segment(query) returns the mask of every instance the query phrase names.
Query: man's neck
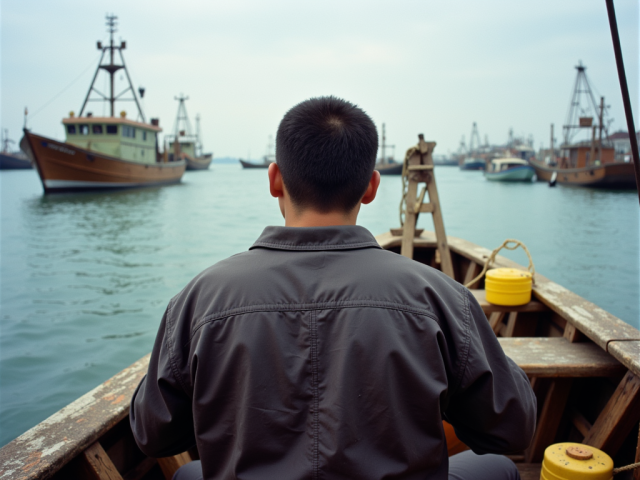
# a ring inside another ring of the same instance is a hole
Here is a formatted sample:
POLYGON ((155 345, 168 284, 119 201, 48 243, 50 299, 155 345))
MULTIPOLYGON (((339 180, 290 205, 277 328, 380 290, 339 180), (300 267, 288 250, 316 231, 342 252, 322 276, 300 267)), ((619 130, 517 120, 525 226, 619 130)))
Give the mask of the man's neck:
POLYGON ((295 209, 286 212, 285 217, 285 226, 290 227, 319 227, 328 226, 355 225, 356 223, 359 208, 356 208, 349 213, 341 212, 330 212, 324 213, 311 210, 296 211, 295 209))

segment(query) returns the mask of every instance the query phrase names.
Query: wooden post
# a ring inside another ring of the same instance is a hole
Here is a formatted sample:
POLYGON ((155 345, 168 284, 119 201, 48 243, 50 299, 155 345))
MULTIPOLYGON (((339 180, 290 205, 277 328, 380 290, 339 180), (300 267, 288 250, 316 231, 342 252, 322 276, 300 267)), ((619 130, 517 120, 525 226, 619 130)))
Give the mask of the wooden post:
POLYGON ((585 439, 584 443, 603 450, 611 456, 615 455, 631 429, 640 418, 640 379, 628 370, 612 396, 599 415, 585 439))
POLYGON ((122 480, 122 477, 105 451, 99 442, 94 443, 82 453, 82 454, 86 462, 86 466, 92 476, 99 480, 122 480))
POLYGON ((450 277, 454 279, 454 271, 444 225, 434 173, 432 154, 436 142, 424 142, 424 136, 420 133, 418 145, 408 150, 405 157, 403 173, 408 183, 407 190, 404 201, 405 214, 401 254, 409 258, 413 258, 413 248, 416 224, 420 212, 432 213, 438 251, 441 262, 441 270, 450 277), (418 198, 418 183, 426 183, 425 187, 418 198), (429 203, 423 203, 426 189, 429 195, 429 203))

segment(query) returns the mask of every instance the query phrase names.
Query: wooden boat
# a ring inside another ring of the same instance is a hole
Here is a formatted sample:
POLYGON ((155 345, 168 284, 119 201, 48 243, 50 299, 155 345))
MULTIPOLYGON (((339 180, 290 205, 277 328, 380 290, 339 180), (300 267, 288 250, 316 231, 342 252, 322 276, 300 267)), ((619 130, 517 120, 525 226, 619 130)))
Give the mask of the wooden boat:
MULTIPOLYGON (((532 302, 518 307, 501 307, 486 302, 482 279, 472 286, 472 292, 480 303, 505 352, 519 364, 529 376, 539 403, 538 425, 532 445, 525 451, 511 457, 517 463, 524 480, 539 479, 541 459, 546 446, 561 441, 577 441, 600 448, 613 457, 617 466, 631 463, 639 457, 638 433, 640 414, 640 332, 609 313, 541 275, 536 274, 532 302)), ((0 450, 0 476, 3 480, 91 478, 108 479, 169 479, 178 466, 198 456, 196 451, 158 460, 147 457, 137 448, 130 429, 128 415, 130 398, 146 370, 149 359, 147 355, 11 442, 0 450)), ((462 283, 471 281, 480 271, 491 251, 460 238, 448 237, 455 278, 462 283)), ((432 232, 422 232, 414 241, 414 260, 439 268, 436 237, 432 232)), ((376 237, 382 248, 399 253, 402 238, 396 232, 388 232, 376 237)), ((525 268, 499 255, 494 264, 498 267, 525 268)), ((450 436, 451 453, 464 449, 450 436)))
POLYGON ((268 168, 271 163, 276 160, 269 160, 265 157, 261 163, 258 163, 247 161, 240 159, 239 160, 243 168, 250 169, 264 168, 268 168))
POLYGON ((402 171, 403 167, 402 163, 388 163, 381 164, 381 163, 376 164, 375 169, 382 175, 402 175, 402 171))
POLYGON ((498 158, 490 161, 488 170, 487 168, 484 173, 485 178, 490 181, 517 182, 530 182, 535 174, 534 168, 530 166, 528 162, 520 158, 498 158))
POLYGON ((596 105, 586 73, 586 67, 580 63, 576 67, 577 75, 571 100, 567 123, 564 127, 564 143, 560 148, 563 154, 559 159, 554 158, 553 135, 553 124, 551 128, 551 141, 550 150, 552 157, 548 163, 532 159, 530 160, 539 181, 551 182, 554 171, 558 184, 597 188, 620 189, 637 189, 633 163, 615 161, 615 149, 602 137, 608 123, 605 117, 606 110, 603 96, 600 100, 600 106, 596 105), (586 130, 592 139, 580 142, 572 141, 577 132, 586 130))
POLYGON ((381 131, 380 158, 376 161, 375 169, 382 175, 402 175, 403 171, 403 164, 395 161, 393 155, 387 156, 386 152, 388 148, 395 149, 395 145, 388 145, 386 142, 386 126, 383 122, 381 131))
MULTIPOLYGON (((114 44, 113 34, 116 30, 116 16, 106 16, 110 34, 110 44, 104 46, 98 41, 102 56, 78 117, 72 112, 63 121, 67 141, 63 142, 32 133, 26 128, 20 146, 37 168, 45 193, 128 188, 154 186, 180 182, 185 169, 185 161, 168 162, 158 151, 158 134, 162 131, 156 118, 147 124, 121 54, 127 43, 114 44), (95 83, 101 69, 110 75, 111 86, 110 95, 101 95, 110 105, 110 117, 97 117, 88 112, 83 116, 92 92, 97 91, 95 83), (115 101, 129 91, 133 96, 141 121, 127 119, 124 110, 117 118, 114 114, 115 101), (116 97, 114 93, 114 74, 123 69, 130 87, 116 97), (120 56, 121 64, 113 63, 116 51, 120 56), (107 52, 110 57, 110 63, 101 63, 107 52)), ((140 89, 141 96, 145 89, 140 89)))
POLYGON ((26 155, 22 152, 11 152, 9 148, 10 143, 14 143, 8 136, 8 130, 4 128, 2 135, 2 151, 0 151, 0 170, 30 169, 34 168, 26 155))
POLYGON ((186 170, 205 170, 209 168, 213 157, 212 153, 202 153, 202 146, 200 132, 200 117, 196 115, 196 131, 192 132, 191 125, 187 114, 185 102, 189 98, 182 95, 174 98, 179 101, 177 116, 174 128, 174 135, 167 136, 168 146, 168 157, 171 162, 176 158, 186 162, 186 170))
POLYGON ((570 185, 585 187, 615 189, 637 189, 636 184, 633 163, 623 162, 613 162, 596 165, 585 166, 576 168, 566 168, 556 167, 534 160, 529 160, 535 171, 538 181, 549 182, 554 172, 557 172, 557 184, 570 185))

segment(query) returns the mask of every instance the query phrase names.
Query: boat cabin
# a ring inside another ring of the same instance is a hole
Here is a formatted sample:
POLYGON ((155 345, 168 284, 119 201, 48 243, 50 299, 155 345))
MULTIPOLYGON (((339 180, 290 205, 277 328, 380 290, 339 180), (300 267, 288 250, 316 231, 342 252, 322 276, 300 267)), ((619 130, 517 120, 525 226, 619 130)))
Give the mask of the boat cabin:
POLYGON ((528 166, 529 164, 527 161, 520 158, 500 158, 491 160, 488 172, 493 173, 504 171, 513 168, 517 167, 528 166))
POLYGON ((157 134, 163 130, 158 126, 157 120, 153 119, 151 125, 127 119, 123 112, 120 117, 97 117, 90 115, 83 117, 75 117, 72 112, 70 117, 63 119, 66 137, 66 142, 81 148, 101 153, 113 157, 140 163, 154 164, 158 161, 157 150, 157 134))
POLYGON ((597 145, 592 146, 590 142, 586 143, 563 146, 564 156, 561 162, 561 168, 582 168, 590 166, 605 164, 615 162, 615 149, 612 147, 602 147, 600 153, 597 145))
MULTIPOLYGON (((179 148, 180 147, 179 151, 193 158, 197 157, 196 150, 196 144, 197 140, 195 136, 191 135, 185 135, 185 131, 180 131, 178 137, 179 148)), ((175 136, 173 139, 169 141, 168 150, 170 158, 175 151, 175 136)))

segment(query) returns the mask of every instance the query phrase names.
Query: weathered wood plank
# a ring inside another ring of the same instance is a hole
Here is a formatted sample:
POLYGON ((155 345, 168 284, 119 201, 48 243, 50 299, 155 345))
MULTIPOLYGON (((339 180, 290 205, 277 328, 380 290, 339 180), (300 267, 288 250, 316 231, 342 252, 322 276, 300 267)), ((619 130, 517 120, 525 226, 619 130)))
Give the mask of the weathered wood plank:
POLYGON ((128 414, 131 397, 148 368, 149 354, 67 406, 0 449, 0 479, 7 480, 47 479, 68 462, 87 448, 128 414))
POLYGON ((628 371, 619 384, 612 396, 599 415, 585 439, 584 443, 600 449, 612 456, 614 456, 630 431, 640 419, 640 378, 628 371))
POLYGON ((471 292, 482 308, 485 314, 489 314, 495 312, 538 312, 549 311, 548 307, 540 302, 533 300, 525 305, 515 306, 506 306, 491 304, 486 299, 486 291, 483 289, 472 289, 471 292))
POLYGON ((640 377, 640 341, 613 341, 608 344, 608 352, 614 357, 629 368, 636 376, 640 377))
POLYGON ((529 463, 534 462, 542 462, 544 451, 546 447, 553 443, 564 411, 569 394, 572 382, 572 378, 559 378, 554 379, 546 395, 541 413, 537 423, 537 427, 531 444, 525 453, 525 461, 529 463))
POLYGON ((624 366, 593 343, 571 343, 562 337, 554 338, 503 338, 497 338, 506 355, 513 359, 527 374, 542 377, 588 377, 611 376, 624 372, 624 366))
POLYGON ((82 453, 90 469, 95 477, 100 480, 122 480, 122 477, 109 457, 99 442, 95 442, 82 453))
POLYGON ((190 454, 188 452, 184 452, 175 456, 159 458, 158 463, 164 475, 166 480, 172 480, 173 476, 178 469, 182 466, 192 461, 190 454))
POLYGON ((540 480, 541 468, 541 463, 516 463, 516 465, 520 474, 521 480, 540 480))
POLYGON ((592 427, 591 423, 584 417, 581 413, 574 409, 570 414, 571 420, 573 424, 583 437, 587 436, 592 427))

